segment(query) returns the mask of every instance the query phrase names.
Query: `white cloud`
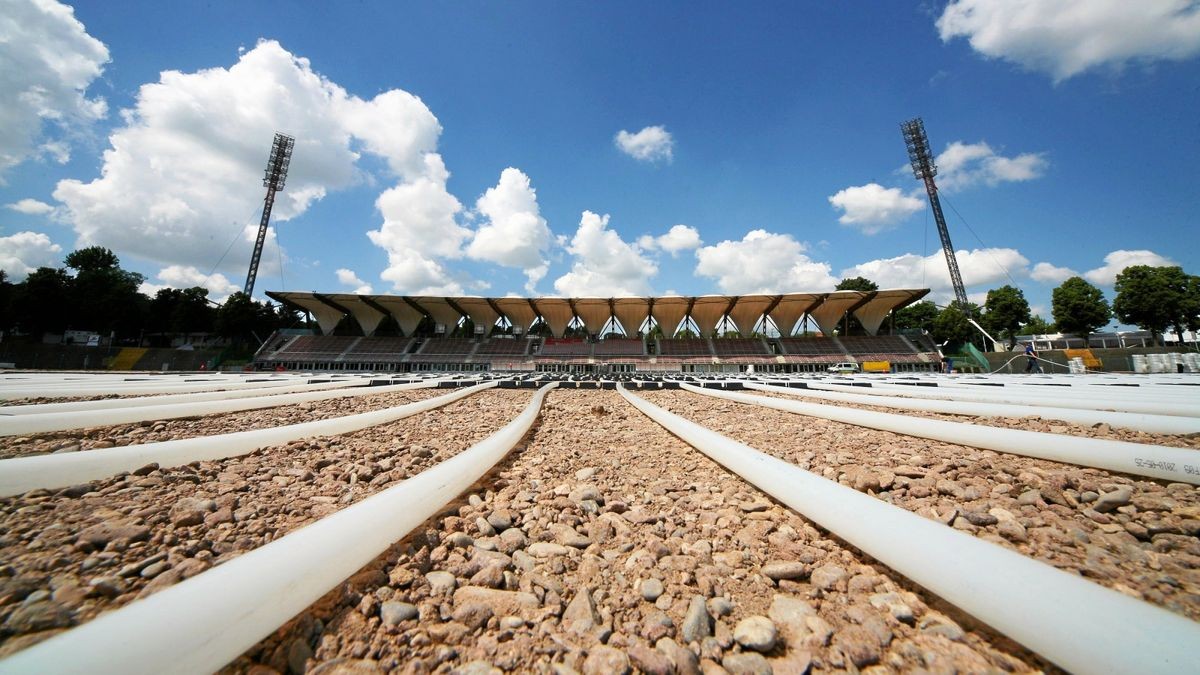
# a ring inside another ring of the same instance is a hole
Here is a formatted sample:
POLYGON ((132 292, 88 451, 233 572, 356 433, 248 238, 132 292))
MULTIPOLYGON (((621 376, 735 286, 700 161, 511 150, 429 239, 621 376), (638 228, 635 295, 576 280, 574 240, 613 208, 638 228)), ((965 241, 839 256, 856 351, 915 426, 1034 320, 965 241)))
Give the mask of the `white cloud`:
POLYGON ((648 126, 635 133, 622 130, 617 133, 614 139, 616 146, 624 153, 640 161, 653 162, 661 160, 669 162, 673 159, 673 153, 674 141, 672 135, 662 126, 648 126))
POLYGON ((939 188, 950 190, 961 189, 982 183, 992 187, 1003 182, 1020 182, 1040 178, 1049 164, 1041 153, 1024 153, 1010 158, 998 154, 985 142, 971 144, 955 141, 947 146, 935 159, 939 174, 937 181, 939 188))
POLYGON ((29 215, 46 215, 54 212, 54 207, 38 200, 30 198, 26 198, 13 203, 7 204, 5 208, 21 213, 29 215))
POLYGON ((651 235, 643 235, 637 240, 638 246, 646 250, 663 250, 675 256, 682 251, 696 249, 703 244, 698 232, 695 228, 680 223, 671 227, 666 234, 655 237, 651 235))
POLYGON ((1071 277, 1078 276, 1078 272, 1068 267, 1058 267, 1047 262, 1038 262, 1032 269, 1029 276, 1036 281, 1049 284, 1060 284, 1071 277))
POLYGON ((987 57, 1008 60, 1029 69, 1047 72, 1058 82, 1090 69, 1105 65, 1119 68, 1130 61, 1183 60, 1200 53, 1200 7, 1192 0, 955 0, 948 4, 936 24, 943 42, 965 36, 973 49, 987 57))
POLYGON ((58 244, 54 244, 46 234, 24 231, 0 238, 0 270, 7 272, 10 282, 17 282, 39 267, 58 265, 62 249, 58 244))
POLYGON ((69 160, 68 146, 61 140, 43 140, 48 126, 57 127, 59 132, 71 134, 75 125, 85 125, 107 115, 107 106, 102 98, 87 99, 85 93, 90 84, 101 74, 103 65, 109 61, 109 53, 104 44, 87 34, 84 26, 74 16, 72 9, 53 0, 9 0, 0 13, 0 91, 4 92, 5 103, 0 106, 0 174, 33 156, 46 155, 61 163, 69 160))
MULTIPOLYGON (((286 189, 277 196, 272 219, 276 225, 300 214, 329 191, 348 187, 363 179, 357 164, 360 150, 382 157, 401 182, 377 200, 385 222, 371 239, 404 265, 414 258, 458 253, 467 231, 459 231, 452 218, 462 207, 445 191, 446 170, 435 151, 440 124, 419 99, 401 90, 384 91, 369 101, 357 98, 313 70, 308 60, 291 54, 275 41, 262 41, 228 68, 217 67, 190 73, 168 71, 139 89, 133 108, 121 112, 125 124, 112 133, 99 179, 88 182, 62 180, 54 194, 78 234, 77 246, 99 244, 128 255, 172 266, 207 268, 223 255, 229 238, 212 235, 232 226, 244 232, 243 245, 226 256, 221 271, 238 274, 249 258, 262 198, 261 179, 270 141, 277 129, 297 138, 286 189)), ((279 255, 272 228, 262 260, 260 277, 278 265, 279 255)), ((404 278, 407 274, 388 270, 389 277, 404 278)))
POLYGON ((233 293, 242 290, 242 287, 235 284, 222 274, 218 273, 206 275, 193 266, 172 265, 162 268, 155 277, 162 283, 143 282, 139 288, 140 292, 152 297, 160 290, 168 288, 183 289, 197 287, 201 287, 209 290, 209 299, 220 304, 233 293))
POLYGON ((567 249, 574 259, 571 270, 556 280, 554 285, 557 292, 566 297, 611 296, 628 296, 647 295, 653 293, 649 281, 658 271, 655 263, 643 255, 639 246, 623 241, 617 232, 607 229, 610 216, 584 211, 578 228, 567 249))
POLYGON ((529 177, 517 168, 505 168, 496 186, 488 189, 477 201, 475 210, 487 220, 478 228, 466 252, 469 257, 523 270, 527 277, 526 292, 536 294, 535 286, 547 273, 550 264, 544 259, 554 239, 545 219, 541 217, 535 191, 531 186, 529 177))
MULTIPOLYGON (((932 300, 940 303, 953 300, 953 290, 944 255, 940 250, 926 257, 911 253, 891 258, 868 261, 841 271, 843 278, 862 276, 875 282, 882 288, 931 288, 932 300)), ((965 287, 990 286, 1001 282, 1010 284, 1009 275, 1016 277, 1027 276, 1029 260, 1018 251, 1009 247, 956 251, 956 258, 965 287)))
POLYGON ((358 277, 354 271, 344 268, 339 268, 336 272, 338 282, 347 286, 353 286, 354 288, 351 292, 355 294, 369 294, 373 293, 372 286, 358 277))
POLYGON ((839 217, 839 222, 844 225, 852 226, 868 235, 874 234, 889 228, 924 208, 924 201, 916 196, 904 194, 899 188, 885 188, 875 182, 868 185, 848 187, 827 198, 830 204, 844 213, 839 217))
POLYGON ((1170 259, 1148 250, 1117 250, 1107 254, 1104 258, 1105 265, 1083 273, 1083 277, 1090 282, 1099 286, 1112 286, 1115 282, 1116 276, 1127 267, 1136 265, 1157 266, 1174 266, 1179 264, 1170 259))
POLYGON ((739 241, 726 240, 714 245, 701 248, 697 251, 698 264, 695 271, 697 275, 715 279, 722 292, 733 294, 831 291, 838 281, 830 273, 830 267, 827 263, 814 261, 805 254, 806 246, 788 235, 771 233, 758 229, 748 233, 739 241))

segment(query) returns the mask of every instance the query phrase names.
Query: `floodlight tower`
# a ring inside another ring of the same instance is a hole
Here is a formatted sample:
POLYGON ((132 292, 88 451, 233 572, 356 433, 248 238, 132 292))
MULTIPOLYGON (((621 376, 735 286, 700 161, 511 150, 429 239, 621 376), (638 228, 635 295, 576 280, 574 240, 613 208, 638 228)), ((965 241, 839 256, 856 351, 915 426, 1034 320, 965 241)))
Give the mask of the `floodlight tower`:
POLYGON ((924 183, 935 219, 949 271, 956 299, 963 311, 967 311, 967 297, 940 203, 934 178, 937 171, 923 124, 920 117, 902 123, 901 128, 907 148, 914 176, 924 183))
POLYGON ((294 138, 280 133, 276 133, 273 142, 262 185, 267 188, 260 224, 243 292, 248 296, 252 295, 276 192, 284 188, 294 144, 294 138))

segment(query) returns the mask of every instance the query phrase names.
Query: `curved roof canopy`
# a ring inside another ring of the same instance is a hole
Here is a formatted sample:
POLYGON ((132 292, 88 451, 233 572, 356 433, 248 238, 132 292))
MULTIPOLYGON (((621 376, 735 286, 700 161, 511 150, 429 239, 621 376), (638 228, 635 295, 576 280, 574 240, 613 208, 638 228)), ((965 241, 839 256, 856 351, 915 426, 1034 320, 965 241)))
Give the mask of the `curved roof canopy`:
POLYGON ((684 317, 691 317, 704 336, 710 335, 722 318, 728 315, 742 335, 750 335, 762 315, 768 315, 784 336, 790 335, 799 318, 807 314, 828 335, 847 312, 852 313, 873 336, 890 311, 912 304, 929 293, 929 289, 893 289, 876 291, 840 291, 820 293, 759 294, 740 296, 672 296, 653 298, 500 298, 326 294, 311 292, 266 292, 269 297, 315 316, 321 331, 329 334, 346 315, 354 317, 366 335, 372 334, 387 313, 394 317, 405 335, 412 335, 426 314, 450 331, 465 314, 488 332, 500 316, 525 332, 539 315, 559 338, 577 315, 590 333, 597 333, 614 316, 628 335, 636 335, 649 314, 662 327, 664 335, 673 336, 684 317))

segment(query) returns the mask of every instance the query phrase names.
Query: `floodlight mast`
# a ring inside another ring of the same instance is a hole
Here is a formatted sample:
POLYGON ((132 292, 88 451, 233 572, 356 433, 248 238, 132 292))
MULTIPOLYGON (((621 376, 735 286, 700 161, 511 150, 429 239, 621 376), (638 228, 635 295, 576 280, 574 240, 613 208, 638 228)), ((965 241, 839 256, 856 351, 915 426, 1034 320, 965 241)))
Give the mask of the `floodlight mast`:
POLYGON ((267 188, 260 224, 243 292, 248 296, 252 296, 276 192, 284 188, 294 145, 294 138, 280 133, 276 133, 273 142, 262 185, 267 188))
POLYGON ((962 311, 969 313, 965 289, 940 203, 934 177, 937 171, 923 124, 920 117, 902 123, 901 128, 907 148, 914 176, 924 183, 936 222, 943 250, 947 263, 956 299, 962 311))

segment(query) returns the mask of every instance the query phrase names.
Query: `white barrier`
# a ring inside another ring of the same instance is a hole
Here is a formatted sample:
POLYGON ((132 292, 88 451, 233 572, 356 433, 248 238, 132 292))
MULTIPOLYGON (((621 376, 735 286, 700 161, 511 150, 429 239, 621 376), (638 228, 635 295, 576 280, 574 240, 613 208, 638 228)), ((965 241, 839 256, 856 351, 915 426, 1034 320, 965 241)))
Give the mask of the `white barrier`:
POLYGON ((753 390, 826 400, 909 410, 990 417, 1037 417, 1086 425, 1105 423, 1113 427, 1168 434, 1186 434, 1200 432, 1200 419, 1175 416, 1082 410, 1082 409, 1025 406, 999 403, 977 403, 938 399, 913 399, 884 395, 834 392, 819 390, 768 385, 752 382, 743 382, 745 387, 753 390))
POLYGON ((255 397, 213 401, 180 403, 95 410, 56 412, 28 415, 0 416, 0 436, 23 435, 155 420, 164 420, 243 411, 340 398, 392 393, 407 390, 436 387, 438 382, 432 381, 376 387, 362 387, 347 391, 325 391, 275 394, 255 397))
POLYGON ((1084 673, 1119 672, 1194 673, 1196 644, 1200 644, 1200 624, 917 515, 779 460, 660 408, 618 386, 619 391, 632 405, 675 435, 814 522, 930 591, 1069 671, 1084 673))
POLYGON ((992 427, 959 422, 952 422, 818 404, 725 391, 701 388, 685 383, 680 386, 685 390, 710 396, 859 426, 1001 452, 1173 481, 1200 484, 1200 452, 1190 449, 992 427))
POLYGON ((443 406, 480 391, 496 386, 497 382, 488 382, 455 391, 446 395, 387 409, 285 426, 226 434, 62 454, 41 455, 0 460, 0 496, 9 496, 37 488, 54 489, 96 480, 156 463, 163 467, 177 466, 196 461, 212 460, 246 454, 257 449, 308 437, 338 435, 393 421, 443 406))
POLYGON ((522 413, 499 431, 452 458, 404 482, 206 572, 28 648, 0 662, 0 673, 208 673, 220 669, 386 550, 490 470, 524 437, 535 421, 546 393, 556 385, 552 383, 540 388, 522 413))

